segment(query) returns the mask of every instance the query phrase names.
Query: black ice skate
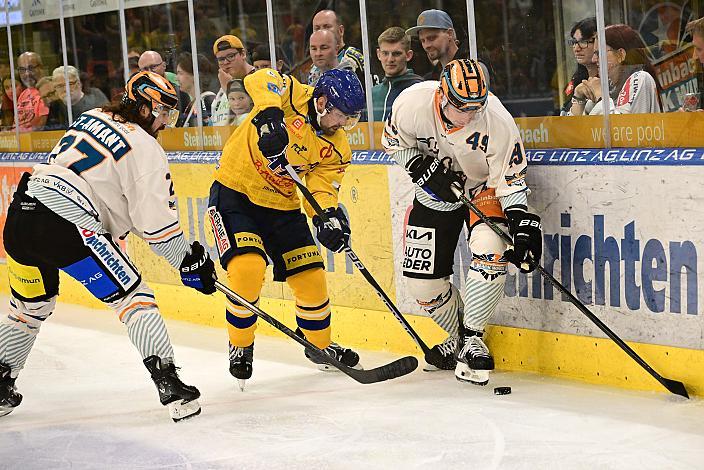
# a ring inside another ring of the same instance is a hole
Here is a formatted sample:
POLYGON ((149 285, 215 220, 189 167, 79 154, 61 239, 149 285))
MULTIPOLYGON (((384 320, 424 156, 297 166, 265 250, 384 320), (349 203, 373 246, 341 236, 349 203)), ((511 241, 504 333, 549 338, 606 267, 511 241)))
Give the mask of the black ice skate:
POLYGON ((465 330, 460 339, 459 349, 455 371, 456 380, 472 383, 478 385, 487 385, 489 378, 489 372, 495 369, 494 360, 482 339, 483 332, 469 330, 465 330))
POLYGON ((4 416, 10 413, 18 406, 19 406, 22 400, 22 395, 17 392, 15 386, 15 378, 11 378, 10 375, 11 370, 10 367, 0 363, 0 417, 4 416))
POLYGON ((231 375, 237 379, 240 390, 244 391, 246 380, 252 377, 253 363, 253 350, 254 346, 253 342, 250 346, 244 347, 238 347, 231 344, 229 346, 229 358, 230 364, 229 371, 231 375))
POLYGON ((448 336, 443 342, 437 345, 433 346, 425 356, 426 365, 423 370, 425 371, 454 370, 457 364, 456 354, 457 352, 458 338, 455 336, 448 336))
MULTIPOLYGON (((323 350, 329 355, 346 365, 353 368, 362 369, 361 365, 359 363, 359 355, 351 349, 343 347, 332 341, 329 346, 323 350)), ((316 364, 319 370, 326 371, 338 371, 338 369, 327 362, 324 357, 315 351, 306 348, 304 352, 307 359, 316 364)), ((296 334, 302 337, 306 337, 298 327, 296 330, 296 334)))
POLYGON ((144 363, 150 373, 159 393, 160 400, 162 405, 168 406, 170 415, 174 422, 177 422, 200 414, 201 408, 197 400, 200 396, 199 390, 193 386, 185 385, 178 376, 176 368, 171 360, 162 360, 158 356, 154 355, 144 359, 144 363))

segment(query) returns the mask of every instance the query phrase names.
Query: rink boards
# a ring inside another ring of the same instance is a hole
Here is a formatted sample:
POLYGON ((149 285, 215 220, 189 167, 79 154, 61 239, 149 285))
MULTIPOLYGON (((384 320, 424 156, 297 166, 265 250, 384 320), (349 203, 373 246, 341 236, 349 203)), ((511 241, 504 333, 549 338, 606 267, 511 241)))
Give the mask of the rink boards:
MULTIPOLYGON (((698 177, 704 175, 704 149, 630 149, 603 150, 553 149, 528 151, 532 165, 527 180, 534 193, 528 199, 544 221, 544 266, 664 376, 684 381, 694 393, 704 394, 703 295, 699 286, 700 250, 704 249, 704 220, 698 177)), ((658 384, 637 366, 581 314, 537 275, 519 275, 513 268, 506 282, 506 296, 492 322, 488 338, 500 369, 524 370, 631 388, 661 390, 658 384)), ((410 313, 411 322, 429 344, 442 339, 442 332, 422 314, 405 288, 401 270, 404 248, 403 222, 409 212, 414 190, 407 176, 382 151, 355 151, 354 164, 347 170, 339 201, 350 216, 353 248, 368 269, 404 313, 410 313)), ((334 333, 345 344, 400 352, 416 352, 414 344, 348 260, 322 248, 334 310, 334 333)), ((215 326, 224 326, 223 303, 219 296, 206 297, 181 287, 176 272, 142 242, 130 236, 127 249, 154 289, 166 317, 215 326)), ((183 152, 170 154, 179 213, 188 240, 199 240, 216 256, 213 237, 204 215, 218 152, 183 152)), ((4 224, 7 208, 20 174, 44 156, 36 153, 0 154, 0 224, 4 224)), ((269 268, 261 306, 293 326, 294 321, 291 297, 286 285, 272 282, 269 268)), ((455 282, 461 285, 471 257, 463 236, 455 255, 455 282)), ((62 279, 62 300, 92 305, 83 289, 69 279, 62 279)), ((260 332, 272 334, 272 330, 260 324, 260 332)), ((7 289, 6 275, 2 275, 3 289, 7 289)))

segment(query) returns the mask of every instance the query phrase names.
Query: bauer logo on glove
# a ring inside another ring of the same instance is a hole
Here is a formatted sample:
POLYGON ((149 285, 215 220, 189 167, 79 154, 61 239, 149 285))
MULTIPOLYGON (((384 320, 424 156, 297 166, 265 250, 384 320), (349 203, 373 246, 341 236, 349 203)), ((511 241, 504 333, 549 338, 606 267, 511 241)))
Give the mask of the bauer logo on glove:
POLYGON ((540 217, 534 214, 525 211, 521 209, 507 209, 505 213, 509 223, 509 231, 513 239, 513 248, 506 251, 504 254, 505 259, 518 267, 524 273, 532 272, 542 256, 542 226, 540 217))

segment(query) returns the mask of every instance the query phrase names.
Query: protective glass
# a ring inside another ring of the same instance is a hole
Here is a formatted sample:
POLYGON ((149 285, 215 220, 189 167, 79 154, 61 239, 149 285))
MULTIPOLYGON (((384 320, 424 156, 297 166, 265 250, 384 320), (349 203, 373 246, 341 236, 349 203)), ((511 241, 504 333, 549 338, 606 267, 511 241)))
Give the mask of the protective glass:
POLYGON ((167 116, 165 125, 168 127, 175 127, 179 117, 179 113, 178 109, 170 108, 162 104, 154 104, 152 109, 152 113, 154 117, 167 116))

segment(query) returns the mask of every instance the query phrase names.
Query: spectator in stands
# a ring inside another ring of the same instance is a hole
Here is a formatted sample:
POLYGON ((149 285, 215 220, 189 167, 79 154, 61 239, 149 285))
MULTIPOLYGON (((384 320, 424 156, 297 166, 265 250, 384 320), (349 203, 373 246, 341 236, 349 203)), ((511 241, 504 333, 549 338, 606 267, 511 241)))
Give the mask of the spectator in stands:
MULTIPOLYGON (((704 18, 699 18, 701 19, 694 20, 688 23, 686 27, 686 32, 691 34, 692 38, 692 43, 694 46, 694 58, 704 67, 704 18)), ((699 74, 698 83, 698 104, 697 102, 698 111, 702 111, 702 108, 704 96, 704 83, 700 82, 701 74, 699 74)))
POLYGON ((167 65, 160 54, 158 52, 149 50, 140 55, 138 64, 140 71, 150 71, 162 76, 171 82, 176 89, 179 101, 178 107, 180 114, 184 114, 186 108, 191 101, 191 97, 186 93, 181 90, 178 81, 176 74, 167 71, 167 65))
POLYGON ((411 40, 401 27, 392 27, 385 30, 378 38, 377 57, 381 63, 385 76, 381 83, 372 88, 372 97, 374 109, 373 117, 375 121, 382 121, 386 120, 396 97, 405 89, 414 84, 424 80, 408 68, 408 62, 414 57, 411 48, 411 40))
POLYGON ((68 121, 66 113, 66 108, 62 103, 55 91, 52 77, 42 77, 37 83, 36 87, 40 94, 42 100, 49 110, 44 130, 48 130, 65 129, 68 121))
MULTIPOLYGON (((357 48, 345 45, 344 37, 345 29, 340 18, 334 10, 322 10, 315 14, 312 21, 313 31, 328 30, 332 32, 335 36, 337 47, 337 61, 344 66, 342 68, 352 70, 357 75, 361 83, 364 84, 364 73, 363 69, 364 63, 364 58, 362 53, 357 48)), ((311 74, 315 74, 315 64, 311 69, 311 74)))
MULTIPOLYGON (((9 130, 14 128, 14 113, 12 83, 11 76, 4 76, 2 80, 3 87, 2 100, 0 106, 2 130, 9 130)), ((16 82, 15 90, 16 96, 19 96, 25 88, 20 81, 16 82)))
POLYGON ((218 79, 220 83, 220 88, 212 104, 211 115, 211 121, 213 126, 225 126, 229 124, 230 116, 230 109, 227 91, 229 82, 234 79, 242 79, 247 75, 255 70, 253 66, 246 61, 246 51, 240 39, 232 35, 226 35, 217 39, 213 45, 213 52, 217 60, 219 68, 218 75, 218 79))
POLYGON ((155 51, 149 50, 141 54, 138 61, 139 71, 151 71, 168 79, 176 88, 179 84, 176 75, 172 72, 167 71, 167 64, 159 53, 155 51))
MULTIPOLYGON (((605 30, 607 72, 600 71, 601 77, 608 75, 609 87, 610 113, 620 114, 639 113, 656 113, 663 112, 659 94, 661 88, 647 54, 646 46, 638 33, 628 25, 622 24, 609 25, 605 30)), ((569 115, 595 115, 604 114, 600 77, 592 77, 579 84, 575 89, 569 115)), ((595 40, 593 62, 598 65, 598 40, 595 40)))
POLYGON ((18 97, 17 102, 17 121, 20 131, 24 132, 43 129, 46 122, 49 110, 44 104, 36 87, 38 80, 43 76, 44 72, 42 60, 39 54, 30 51, 22 54, 18 57, 18 69, 20 80, 24 88, 18 97))
POLYGON ((253 107, 253 101, 246 91, 243 84, 242 80, 234 79, 228 85, 228 98, 230 109, 230 125, 236 126, 242 123, 252 109, 253 107))
MULTIPOLYGON (((79 72, 75 67, 69 65, 55 68, 52 73, 52 78, 55 92, 59 99, 63 102, 62 108, 67 110, 66 104, 70 99, 71 105, 71 111, 74 120, 82 113, 91 109, 102 106, 110 102, 99 88, 88 88, 84 91, 79 72), (68 96, 66 89, 66 78, 68 78, 68 96)), ((68 122, 62 124, 68 124, 68 122)))
POLYGON ((337 53, 336 38, 334 34, 328 30, 317 30, 311 35, 309 47, 310 55, 313 65, 309 74, 307 82, 309 85, 314 86, 322 74, 327 71, 335 68, 339 65, 337 53))
POLYGON ((576 86, 582 83, 582 81, 598 75, 598 66, 592 61, 593 57, 597 29, 595 17, 589 17, 578 22, 571 28, 569 44, 572 48, 577 63, 577 67, 570 81, 564 91, 566 98, 565 103, 560 113, 562 115, 566 115, 572 107, 572 100, 576 86))
MULTIPOLYGON (((183 113, 180 116, 176 127, 197 127, 198 123, 198 115, 202 115, 202 122, 203 126, 211 126, 211 106, 216 94, 207 90, 201 90, 200 96, 197 96, 194 81, 194 74, 192 56, 189 52, 180 53, 177 63, 177 75, 182 90, 189 95, 190 100, 183 113)), ((199 72, 208 69, 207 58, 199 53, 198 58, 199 72)))
POLYGON ((464 49, 460 50, 455 30, 451 18, 445 11, 434 9, 422 11, 418 17, 416 26, 406 30, 406 34, 413 37, 418 37, 421 44, 427 55, 428 59, 434 66, 432 70, 422 77, 427 80, 439 80, 441 72, 447 63, 456 58, 469 58, 468 50, 464 49))
MULTIPOLYGON (((426 80, 439 80, 441 72, 448 63, 456 58, 469 58, 469 49, 465 46, 461 46, 459 41, 450 16, 443 10, 431 9, 422 12, 417 19, 417 26, 408 29, 406 33, 412 37, 417 36, 429 60, 433 65, 433 69, 422 77, 426 80)), ((484 70, 488 89, 492 78, 491 69, 487 67, 488 59, 480 57, 480 64, 484 70)))
MULTIPOLYGON (((271 68, 270 50, 268 44, 260 44, 253 50, 251 58, 254 69, 258 70, 262 68, 271 68)), ((276 65, 275 70, 279 71, 279 72, 288 74, 290 71, 290 67, 286 62, 286 58, 280 46, 276 46, 276 65)))
POLYGON ((139 59, 142 53, 139 49, 130 49, 128 52, 128 71, 130 76, 139 71, 139 59))
POLYGON ((20 79, 25 88, 36 88, 37 81, 44 76, 44 70, 42 60, 39 54, 30 51, 21 54, 18 58, 18 70, 20 79))

